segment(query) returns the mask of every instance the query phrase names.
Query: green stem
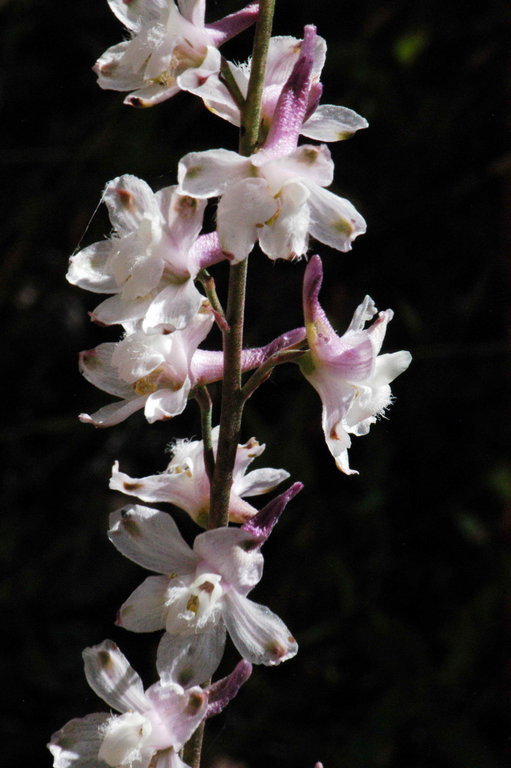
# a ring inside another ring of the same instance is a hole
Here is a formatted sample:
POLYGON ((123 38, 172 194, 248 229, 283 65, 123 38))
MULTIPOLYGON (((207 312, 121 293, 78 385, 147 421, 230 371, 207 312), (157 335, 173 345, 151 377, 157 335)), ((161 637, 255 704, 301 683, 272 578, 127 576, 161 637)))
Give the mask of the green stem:
POLYGON ((241 394, 244 402, 271 376, 274 368, 278 365, 285 363, 294 362, 298 360, 305 354, 306 350, 298 349, 288 349, 276 354, 267 360, 255 371, 242 388, 241 394))
POLYGON ((212 402, 206 385, 199 385, 196 390, 195 397, 200 408, 201 414, 201 429, 202 433, 204 461, 207 475, 211 483, 215 465, 215 459, 211 435, 212 427, 212 402))
POLYGON ((192 768, 199 768, 201 759, 202 743, 204 734, 205 720, 203 720, 183 748, 182 756, 184 763, 192 768))
POLYGON ((234 77, 227 61, 222 56, 221 62, 220 75, 220 79, 224 84, 241 112, 245 105, 245 100, 234 77))
MULTIPOLYGON (((230 493, 233 471, 240 434, 244 401, 241 390, 241 359, 247 267, 247 259, 230 267, 228 300, 226 318, 229 328, 223 332, 224 368, 218 449, 211 492, 209 529, 227 525, 230 493)), ((267 56, 272 25, 275 0, 261 0, 254 41, 251 71, 246 102, 241 110, 240 155, 249 156, 255 151, 259 140, 261 105, 267 56)))
POLYGON ((217 324, 221 331, 228 330, 228 327, 223 308, 217 294, 215 280, 206 269, 202 269, 198 274, 197 278, 203 286, 214 313, 217 324))

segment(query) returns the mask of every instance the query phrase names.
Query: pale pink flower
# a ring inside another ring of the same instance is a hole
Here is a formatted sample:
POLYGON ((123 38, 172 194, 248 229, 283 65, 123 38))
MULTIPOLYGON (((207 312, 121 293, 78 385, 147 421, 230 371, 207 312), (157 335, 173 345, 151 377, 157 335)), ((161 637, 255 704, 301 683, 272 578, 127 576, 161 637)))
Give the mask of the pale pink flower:
MULTIPOLYGON (((136 497, 147 503, 171 503, 186 511, 201 527, 207 528, 210 504, 210 482, 205 468, 203 441, 175 440, 172 451, 172 458, 166 470, 162 473, 141 478, 134 478, 120 471, 118 462, 114 462, 110 484, 110 488, 136 497)), ((233 478, 229 506, 229 521, 239 523, 244 523, 256 514, 258 510, 242 498, 255 496, 269 492, 289 477, 289 473, 281 469, 264 468, 245 473, 248 467, 254 459, 263 453, 266 445, 260 445, 254 437, 246 443, 238 446, 233 472, 233 478)), ((217 451, 219 428, 215 427, 212 431, 212 442, 215 455, 217 451)))
POLYGON ((123 102, 132 106, 149 107, 168 99, 187 87, 182 82, 182 76, 192 68, 200 78, 206 78, 219 71, 221 58, 218 47, 253 23, 258 15, 258 4, 254 3, 212 24, 205 24, 205 0, 164 0, 108 0, 111 10, 130 32, 131 39, 110 47, 98 60, 94 67, 100 88, 130 92, 123 102))
POLYGON ((326 443, 340 470, 347 474, 358 474, 349 467, 348 450, 351 444, 350 435, 360 436, 368 433, 371 425, 381 416, 392 402, 390 382, 407 369, 411 361, 411 354, 405 351, 379 355, 387 327, 394 314, 390 309, 378 313, 372 299, 367 295, 363 303, 358 307, 346 332, 341 337, 335 333, 319 303, 318 297, 322 282, 322 265, 319 256, 313 256, 305 271, 303 300, 307 334, 310 350, 300 361, 301 370, 320 395, 323 404, 322 423, 326 443), (363 327, 377 314, 377 319, 367 328, 363 327))
POLYGON ((248 599, 247 594, 259 581, 262 575, 263 557, 260 550, 287 503, 303 486, 296 482, 289 490, 270 502, 242 528, 219 528, 202 533, 195 538, 192 550, 181 536, 172 518, 166 513, 138 505, 127 507, 111 515, 109 538, 121 553, 143 567, 160 575, 148 577, 130 596, 119 611, 118 624, 134 632, 147 632, 166 629, 158 653, 158 668, 160 672, 171 665, 186 638, 193 638, 195 654, 203 660, 202 675, 212 674, 222 657, 226 629, 242 657, 255 664, 275 665, 295 655, 298 649, 296 642, 283 622, 267 608, 248 599))
POLYGON ((365 221, 350 202, 325 189, 333 180, 334 165, 327 145, 296 145, 309 102, 315 33, 311 32, 304 39, 300 55, 278 99, 271 128, 261 149, 248 158, 231 151, 220 149, 189 153, 179 162, 178 179, 182 191, 198 198, 220 197, 217 214, 217 229, 221 248, 234 263, 246 258, 257 240, 262 251, 272 259, 292 259, 306 253, 309 235, 339 251, 350 251, 352 241, 365 231, 365 221))
MULTIPOLYGON (((54 758, 54 768, 85 768, 107 766, 114 768, 129 766, 140 768, 181 768, 185 766, 178 753, 203 719, 221 711, 236 694, 251 672, 250 664, 241 662, 230 676, 204 689, 196 683, 178 682, 178 675, 188 675, 182 656, 174 666, 173 674, 167 671, 166 677, 144 691, 142 681, 115 644, 108 639, 99 645, 85 649, 83 656, 87 681, 96 694, 121 714, 95 713, 69 722, 52 736, 48 747, 54 758)), ((191 677, 197 676, 192 668, 191 677)))
MULTIPOLYGON (((100 409, 92 415, 80 414, 79 419, 98 427, 108 427, 118 423, 142 408, 149 423, 174 417, 184 410, 194 387, 220 380, 224 374, 223 352, 197 349, 198 345, 205 339, 214 321, 209 305, 206 301, 201 310, 184 329, 162 334, 139 331, 130 334, 118 343, 105 343, 80 354, 80 371, 89 382, 121 400, 100 409)), ((259 348, 243 350, 241 356, 242 370, 247 371, 256 368, 273 355, 302 341, 305 337, 305 328, 298 328, 283 334, 267 345, 259 348)))
MULTIPOLYGON (((323 86, 319 82, 326 55, 326 41, 315 33, 315 28, 309 24, 304 31, 304 41, 289 36, 271 37, 264 80, 261 108, 262 139, 266 137, 273 123, 276 106, 283 89, 300 57, 305 42, 305 47, 309 48, 312 61, 305 113, 301 116, 300 135, 320 141, 337 141, 349 138, 357 131, 368 126, 367 121, 353 110, 340 106, 319 104, 323 86)), ((186 84, 186 89, 202 98, 207 108, 215 114, 236 126, 240 126, 240 110, 233 97, 221 78, 216 73, 207 78, 200 77, 196 70, 190 69, 182 76, 181 82, 186 84)), ((242 96, 246 98, 251 69, 251 59, 241 64, 227 63, 242 96)))
POLYGON ((144 331, 155 329, 172 330, 184 328, 199 310, 204 298, 193 283, 200 269, 211 265, 225 258, 220 248, 216 234, 200 235, 206 202, 178 193, 176 186, 167 187, 154 194, 146 182, 131 175, 123 175, 109 182, 106 186, 102 199, 106 204, 114 231, 109 239, 90 245, 71 257, 67 278, 72 284, 97 293, 114 293, 92 312, 91 318, 102 325, 121 324, 130 329, 140 324, 144 331))

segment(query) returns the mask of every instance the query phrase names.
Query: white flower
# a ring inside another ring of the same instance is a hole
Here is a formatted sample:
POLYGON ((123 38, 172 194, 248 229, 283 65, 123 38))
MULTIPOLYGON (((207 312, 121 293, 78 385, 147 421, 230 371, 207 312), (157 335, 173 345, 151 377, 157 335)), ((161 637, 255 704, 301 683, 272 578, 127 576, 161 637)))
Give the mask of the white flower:
POLYGON ((205 25, 205 0, 178 0, 177 4, 172 0, 108 0, 111 10, 130 32, 131 39, 110 47, 97 61, 94 68, 101 88, 130 92, 123 103, 133 106, 149 107, 173 96, 181 89, 186 89, 181 80, 184 73, 193 68, 199 78, 206 78, 220 70, 220 56, 217 47, 253 23, 257 16, 259 6, 255 3, 212 24, 205 25))
POLYGON ((176 186, 168 187, 154 193, 145 182, 132 175, 123 175, 109 182, 103 194, 114 230, 113 235, 107 240, 89 246, 71 257, 67 278, 72 283, 92 292, 116 294, 101 303, 92 314, 92 319, 104 325, 119 324, 130 330, 140 324, 144 331, 155 329, 173 330, 184 328, 200 309, 203 297, 193 283, 200 269, 225 258, 214 235, 199 236, 202 225, 205 202, 178 193, 176 186))
POLYGON ((158 651, 158 666, 161 675, 171 662, 184 639, 194 637, 198 648, 197 652, 204 660, 203 674, 212 674, 222 657, 226 628, 242 657, 252 663, 274 665, 294 656, 297 650, 296 642, 283 622, 267 608, 248 599, 246 595, 260 581, 264 561, 260 549, 287 503, 302 487, 297 483, 286 492, 270 502, 248 523, 241 528, 220 528, 207 531, 197 536, 191 549, 182 538, 172 518, 165 513, 139 505, 127 507, 112 515, 109 538, 119 551, 138 564, 161 575, 150 576, 138 587, 121 607, 118 617, 118 624, 134 632, 166 630, 158 651))
POLYGON ((186 689, 178 683, 170 680, 152 685, 145 692, 140 678, 114 643, 107 640, 97 646, 84 650, 85 673, 90 686, 111 708, 122 714, 118 715, 99 713, 72 720, 52 736, 48 746, 54 758, 54 768, 87 768, 98 766, 149 768, 149 764, 164 768, 181 768, 185 765, 177 753, 207 714, 208 693, 197 685, 186 689))
MULTIPOLYGON (((205 468, 202 441, 179 440, 174 443, 172 460, 165 471, 160 474, 139 478, 133 478, 119 471, 118 461, 114 463, 110 483, 112 489, 135 496, 145 502, 152 503, 164 502, 173 504, 185 510, 202 527, 207 527, 210 502, 210 483, 205 468)), ((231 522, 244 523, 258 512, 252 505, 242 499, 246 496, 254 496, 269 492, 290 476, 285 470, 266 468, 256 470, 245 474, 248 467, 252 461, 263 453, 265 446, 259 443, 252 437, 246 444, 238 446, 233 473, 233 480, 229 505, 229 518, 231 522)), ((219 427, 212 429, 212 439, 215 456, 217 451, 219 427)))
MULTIPOLYGON (((349 138, 357 131, 368 126, 367 121, 351 109, 334 105, 319 105, 322 87, 319 81, 326 55, 326 43, 323 38, 314 34, 310 47, 312 60, 306 109, 300 128, 300 134, 309 138, 321 141, 337 141, 349 138)), ((261 121, 263 138, 267 135, 272 125, 278 100, 303 50, 304 42, 294 37, 283 36, 270 38, 264 81, 261 108, 261 121)), ((240 126, 240 110, 221 78, 216 74, 205 79, 200 77, 195 70, 190 69, 183 75, 181 82, 186 84, 187 90, 201 97, 210 111, 236 126, 240 126)), ((246 98, 251 69, 251 59, 241 64, 228 63, 232 75, 243 97, 246 98)), ((305 28, 304 38, 314 28, 310 25, 305 28)))
POLYGON ((236 263, 247 257, 257 239, 263 252, 271 258, 291 259, 306 253, 309 233, 318 240, 340 251, 350 251, 352 241, 366 229, 365 221, 350 202, 325 189, 332 182, 334 166, 328 148, 324 145, 303 145, 283 156, 277 156, 263 149, 248 158, 224 149, 188 153, 179 163, 178 178, 182 192, 201 198, 220 197, 217 216, 217 229, 222 250, 236 263))
POLYGON ((351 444, 350 434, 358 436, 367 434, 371 426, 393 401, 389 383, 409 367, 411 356, 407 351, 379 355, 387 325, 393 316, 392 310, 381 311, 372 325, 365 329, 365 323, 371 320, 377 313, 373 300, 367 296, 355 312, 349 327, 343 335, 339 336, 334 332, 319 303, 318 297, 322 281, 322 265, 319 256, 313 256, 305 270, 303 302, 307 334, 310 350, 300 361, 302 372, 319 394, 323 405, 322 422, 326 443, 340 470, 347 474, 358 474, 349 467, 348 450, 351 444))

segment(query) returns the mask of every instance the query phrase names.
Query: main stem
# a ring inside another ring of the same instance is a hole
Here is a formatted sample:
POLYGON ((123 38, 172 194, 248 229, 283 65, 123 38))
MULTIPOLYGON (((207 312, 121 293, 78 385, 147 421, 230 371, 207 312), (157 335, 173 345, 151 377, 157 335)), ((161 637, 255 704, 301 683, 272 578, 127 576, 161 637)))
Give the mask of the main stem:
MULTIPOLYGON (((241 354, 243 343, 243 330, 247 268, 247 259, 240 263, 230 266, 226 319, 229 327, 223 333, 224 369, 221 406, 219 440, 211 493, 209 528, 225 527, 228 522, 229 501, 235 460, 240 434, 244 402, 241 391, 241 354)), ((261 0, 254 41, 250 78, 246 102, 242 111, 239 150, 241 155, 250 156, 257 148, 260 136, 261 107, 267 56, 273 19, 275 0, 261 0)))

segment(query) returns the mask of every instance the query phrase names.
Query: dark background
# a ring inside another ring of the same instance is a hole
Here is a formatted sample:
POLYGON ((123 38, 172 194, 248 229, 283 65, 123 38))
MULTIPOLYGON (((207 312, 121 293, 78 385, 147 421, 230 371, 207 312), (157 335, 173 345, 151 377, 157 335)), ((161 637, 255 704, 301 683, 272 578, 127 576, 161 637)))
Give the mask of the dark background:
MULTIPOLYGON (((209 764, 225 755, 252 768, 310 768, 318 758, 331 768, 492 768, 509 763, 509 559, 511 536, 508 361, 511 155, 505 132, 509 124, 509 7, 506 2, 321 1, 310 7, 286 0, 279 1, 274 33, 300 35, 305 23, 315 22, 329 45, 323 102, 347 105, 369 118, 370 129, 332 148, 337 173, 333 190, 351 199, 368 220, 368 232, 347 256, 321 247, 326 273, 322 302, 340 332, 365 293, 396 312, 384 350, 411 349, 414 364, 393 386, 396 401, 388 417, 352 446, 351 461, 361 476, 348 478, 338 473, 321 437, 319 397, 292 366, 282 370, 252 400, 245 416, 244 439, 254 435, 269 446, 259 466, 283 466, 306 484, 267 545, 265 578, 252 595, 283 617, 301 643, 298 657, 277 669, 258 668, 237 701, 210 727, 204 754, 209 764)), ((77 351, 118 337, 117 329, 96 329, 86 318, 99 299, 65 283, 67 256, 110 231, 106 213, 100 209, 87 227, 106 181, 124 172, 138 174, 156 189, 175 182, 176 161, 189 150, 237 146, 236 130, 204 111, 199 101, 184 93, 152 110, 138 111, 123 106, 121 94, 98 90, 90 67, 103 50, 122 39, 121 27, 102 0, 70 2, 0 1, 2 216, 1 298, 3 414, 0 435, 3 476, 0 559, 8 574, 0 587, 3 673, 2 766, 50 766, 44 743, 67 720, 102 708, 82 677, 81 649, 109 637, 117 640, 147 684, 154 681, 155 636, 134 636, 113 626, 114 611, 146 574, 114 551, 105 538, 107 513, 124 502, 106 487, 113 459, 135 476, 164 469, 164 447, 173 438, 199 434, 196 404, 171 423, 148 426, 139 414, 105 432, 78 423, 76 413, 95 409, 109 399, 78 376, 77 351)), ((300 297, 303 264, 273 263, 255 253, 250 258, 247 342, 256 345, 301 322, 300 297)), ((249 33, 223 52, 244 60, 251 38, 249 33)), ((210 20, 239 7, 229 2, 211 3, 210 20)), ((185 534, 193 537, 193 525, 179 512, 175 514, 185 534)))

